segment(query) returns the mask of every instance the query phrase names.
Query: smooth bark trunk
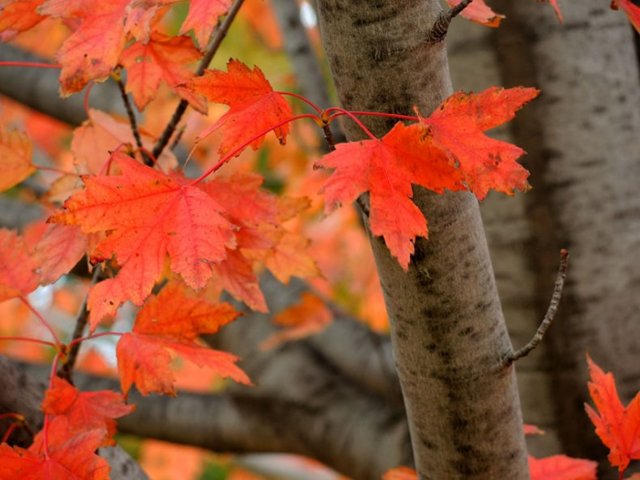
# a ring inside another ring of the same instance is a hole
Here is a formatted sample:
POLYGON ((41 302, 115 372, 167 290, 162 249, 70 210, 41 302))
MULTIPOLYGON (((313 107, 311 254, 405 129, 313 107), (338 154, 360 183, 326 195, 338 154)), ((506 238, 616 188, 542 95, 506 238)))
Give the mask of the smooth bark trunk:
MULTIPOLYGON (((392 328, 392 341, 409 423, 416 465, 420 478, 447 479, 528 478, 520 407, 513 368, 498 368, 512 350, 502 315, 477 203, 469 193, 436 195, 414 188, 416 202, 429 220, 430 239, 416 241, 416 251, 408 272, 404 272, 379 238, 371 239, 392 328)), ((452 92, 444 42, 427 43, 428 33, 440 11, 439 2, 419 0, 402 2, 383 0, 370 3, 353 0, 318 0, 322 36, 342 105, 348 109, 410 114, 414 105, 427 115, 452 92)), ((377 135, 383 135, 394 122, 377 120, 366 123, 377 135)), ((364 134, 348 122, 344 127, 350 140, 360 139, 364 134)))

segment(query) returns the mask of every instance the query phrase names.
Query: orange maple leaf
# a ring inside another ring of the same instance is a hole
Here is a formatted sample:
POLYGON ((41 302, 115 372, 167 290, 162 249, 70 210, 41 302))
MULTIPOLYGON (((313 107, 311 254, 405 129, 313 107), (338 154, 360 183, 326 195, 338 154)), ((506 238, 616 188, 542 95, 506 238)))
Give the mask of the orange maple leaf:
POLYGON ((0 7, 0 40, 4 42, 8 41, 15 37, 18 33, 28 30, 46 18, 37 12, 37 8, 41 5, 44 0, 9 0, 0 7))
POLYGON ((121 394, 106 390, 94 392, 81 392, 65 380, 55 376, 51 386, 47 391, 41 408, 45 413, 54 416, 50 419, 49 428, 52 422, 56 422, 63 418, 69 435, 76 435, 93 430, 104 430, 105 437, 104 446, 114 444, 112 437, 116 431, 115 419, 127 415, 133 411, 135 407, 124 403, 124 399, 121 394))
POLYGON ((62 95, 66 96, 79 91, 91 80, 103 81, 116 66, 129 34, 133 34, 136 39, 146 41, 150 33, 151 25, 159 9, 159 4, 166 3, 161 1, 146 2, 138 0, 115 0, 96 2, 92 0, 46 0, 38 10, 40 14, 63 19, 73 32, 65 41, 56 56, 62 67, 60 78, 60 88, 62 95))
POLYGON ((65 203, 63 211, 52 216, 48 221, 79 225, 84 233, 109 232, 92 253, 95 260, 108 259, 115 256, 121 268, 116 277, 102 281, 94 286, 89 295, 90 321, 93 329, 105 315, 113 315, 120 304, 128 299, 140 306, 147 297, 156 281, 160 278, 165 258, 168 254, 171 269, 182 276, 189 286, 197 289, 203 286, 212 274, 212 264, 220 261, 226 257, 226 247, 235 248, 234 226, 221 216, 222 207, 198 187, 187 184, 177 177, 173 178, 143 165, 118 151, 113 155, 112 167, 120 170, 119 176, 84 176, 85 189, 69 198, 65 203))
POLYGON ((66 430, 60 430, 50 424, 48 430, 47 447, 47 455, 44 450, 43 432, 39 432, 32 446, 27 449, 16 447, 12 448, 5 444, 0 444, 0 480, 31 479, 64 480, 109 480, 109 472, 110 468, 106 460, 96 455, 95 450, 101 446, 104 434, 102 430, 93 430, 69 437, 66 430))
POLYGON ((19 183, 30 175, 36 170, 32 162, 32 152, 33 148, 29 139, 24 133, 17 131, 10 131, 3 127, 0 130, 0 157, 2 160, 0 163, 0 191, 8 189, 19 183))
POLYGON ((27 294, 34 290, 39 285, 39 277, 37 273, 38 265, 24 241, 16 232, 6 229, 0 229, 0 301, 27 294))
POLYGON ((238 314, 229 304, 214 304, 201 299, 187 297, 181 288, 169 285, 157 296, 149 300, 139 312, 133 331, 122 336, 117 346, 118 368, 123 392, 126 394, 134 383, 142 394, 159 392, 175 396, 174 377, 170 367, 171 361, 171 352, 175 353, 199 366, 211 368, 221 376, 231 378, 240 383, 251 384, 246 374, 235 365, 236 357, 228 353, 214 350, 202 346, 195 342, 198 335, 205 333, 215 333, 220 327, 236 318, 238 314))
POLYGON ((640 7, 637 3, 632 0, 611 0, 611 8, 616 10, 620 8, 624 11, 627 16, 629 20, 636 30, 640 33, 640 7))
POLYGON ((236 298, 244 302, 251 308, 258 311, 267 312, 267 306, 254 270, 254 266, 263 264, 283 283, 289 282, 291 276, 308 277, 317 275, 317 267, 307 252, 308 240, 284 228, 282 224, 308 207, 308 200, 304 198, 277 197, 259 188, 264 179, 256 174, 237 173, 229 177, 215 178, 203 185, 203 189, 218 203, 224 207, 230 221, 240 229, 236 232, 237 244, 235 251, 228 251, 226 259, 214 266, 215 273, 211 287, 215 290, 226 290, 236 298))
MULTIPOLYGON (((506 16, 495 13, 483 0, 474 0, 459 14, 463 17, 475 22, 489 27, 496 28, 500 25, 501 20, 506 16)), ((448 5, 452 7, 457 5, 463 0, 447 0, 448 5)))
POLYGON ((595 426, 597 435, 610 450, 608 458, 611 464, 617 467, 622 474, 632 460, 640 459, 640 393, 631 401, 627 407, 623 406, 619 398, 615 384, 615 380, 612 373, 604 373, 600 367, 587 355, 591 380, 588 384, 589 391, 595 405, 596 409, 585 403, 585 407, 589 417, 595 426))
POLYGON ((192 29, 201 49, 207 48, 206 47, 214 27, 216 26, 218 18, 227 12, 231 4, 231 0, 191 0, 188 14, 183 23, 180 30, 181 35, 192 29))
MULTIPOLYGON (((202 139, 218 129, 222 132, 223 138, 219 148, 220 155, 224 155, 243 144, 247 139, 258 135, 266 129, 292 117, 291 108, 282 95, 274 90, 260 69, 256 67, 252 70, 241 62, 233 59, 228 62, 227 72, 216 70, 207 70, 203 76, 193 79, 194 90, 213 102, 226 104, 231 108, 200 136, 202 139)), ((281 144, 285 143, 289 128, 288 123, 273 130, 281 144)), ((250 143, 254 150, 262 144, 263 136, 250 143)))
POLYGON ((529 456, 529 467, 531 480, 597 480, 597 463, 589 460, 571 458, 564 455, 556 455, 540 459, 529 456))
POLYGON ((261 349, 269 349, 274 348, 288 341, 298 340, 320 332, 326 328, 333 318, 333 314, 322 299, 310 292, 304 292, 299 302, 283 310, 276 315, 273 321, 276 325, 287 327, 283 330, 275 333, 264 340, 261 344, 261 349))
POLYGON ((185 36, 171 37, 158 33, 153 33, 148 42, 135 42, 122 53, 121 62, 127 69, 127 77, 126 88, 132 95, 137 106, 141 111, 156 96, 161 80, 165 81, 174 92, 189 102, 191 106, 202 113, 206 113, 207 107, 205 100, 200 96, 194 93, 186 86, 194 74, 185 66, 201 58, 201 53, 194 47, 190 38, 185 36))
POLYGON ((414 250, 413 242, 416 236, 427 237, 426 219, 418 208, 410 199, 413 195, 412 184, 417 184, 441 193, 446 189, 453 190, 462 190, 461 176, 445 155, 416 129, 416 125, 408 128, 400 122, 380 140, 368 140, 337 145, 336 150, 323 157, 317 164, 335 170, 323 187, 328 212, 341 203, 351 202, 367 190, 370 194, 370 222, 372 234, 383 237, 391 253, 396 257, 403 268, 407 269, 410 257, 414 250))

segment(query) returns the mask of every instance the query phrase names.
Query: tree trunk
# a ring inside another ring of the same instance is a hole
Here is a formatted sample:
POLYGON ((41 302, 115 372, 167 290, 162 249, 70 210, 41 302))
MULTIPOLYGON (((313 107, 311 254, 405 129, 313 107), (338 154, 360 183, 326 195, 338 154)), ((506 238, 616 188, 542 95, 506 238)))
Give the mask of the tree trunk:
MULTIPOLYGON (((467 193, 437 195, 415 188, 415 201, 429 221, 430 239, 416 241, 416 251, 408 272, 404 272, 379 238, 371 238, 392 328, 392 341, 409 421, 416 466, 421 478, 446 479, 528 478, 520 407, 513 368, 498 368, 512 350, 503 319, 476 199, 467 193)), ((426 115, 452 93, 444 42, 430 43, 425 40, 440 11, 439 2, 420 0, 405 1, 381 0, 369 5, 353 0, 318 0, 323 42, 328 56, 339 96, 344 107, 351 110, 370 110, 409 114, 415 104, 426 115)), ((382 136, 394 122, 375 120, 366 124, 375 133, 382 136)), ((362 138, 362 133, 351 123, 344 128, 350 141, 362 138)))
POLYGON ((607 4, 596 0, 573 2, 565 8, 565 25, 558 24, 551 11, 531 2, 497 1, 494 7, 507 15, 507 20, 495 34, 505 85, 536 86, 542 90, 542 96, 513 123, 518 144, 527 150, 526 165, 532 173, 533 190, 525 196, 527 217, 533 233, 529 265, 536 279, 536 303, 539 316, 545 308, 552 285, 558 248, 569 248, 572 260, 561 307, 545 344, 546 354, 544 366, 552 378, 555 408, 554 423, 543 427, 559 434, 562 452, 571 455, 604 460, 606 453, 584 412, 583 403, 588 400, 585 356, 587 352, 606 369, 615 372, 621 395, 627 400, 637 392, 640 376, 637 344, 640 273, 640 224, 637 180, 640 176, 640 95, 637 60, 631 27, 624 15, 609 10, 607 4))

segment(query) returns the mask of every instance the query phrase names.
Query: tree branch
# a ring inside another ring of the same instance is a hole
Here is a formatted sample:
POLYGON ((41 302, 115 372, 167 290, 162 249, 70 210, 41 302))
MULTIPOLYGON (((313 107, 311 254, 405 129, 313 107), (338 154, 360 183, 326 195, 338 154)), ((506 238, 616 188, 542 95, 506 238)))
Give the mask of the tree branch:
MULTIPOLYGON (((58 86, 58 71, 50 69, 21 68, 18 75, 14 67, 0 68, 0 93, 35 110, 71 125, 80 125, 86 118, 82 95, 73 95, 64 99, 59 97, 58 86)), ((91 97, 91 106, 104 111, 125 114, 124 110, 117 100, 118 90, 112 80, 93 86, 91 97)), ((9 44, 0 44, 0 57, 6 61, 43 62, 46 64, 47 60, 9 44)))
MULTIPOLYGON (((195 76, 202 76, 211 62, 227 33, 242 5, 245 0, 235 0, 228 13, 224 21, 216 32, 209 46, 196 71, 195 76)), ((184 99, 180 101, 169 122, 154 146, 152 153, 152 158, 158 158, 170 140, 178 125, 188 106, 188 102, 184 99)))
POLYGON ((526 356, 538 346, 554 319, 561 299, 568 266, 568 250, 562 249, 560 253, 561 258, 553 293, 548 309, 542 321, 533 337, 526 345, 512 353, 506 358, 503 366, 507 367, 519 359, 526 356))
POLYGON ((439 42, 445 39, 447 33, 452 20, 466 8, 473 0, 462 0, 460 3, 445 12, 441 12, 431 29, 427 37, 429 42, 433 42, 434 43, 439 42))

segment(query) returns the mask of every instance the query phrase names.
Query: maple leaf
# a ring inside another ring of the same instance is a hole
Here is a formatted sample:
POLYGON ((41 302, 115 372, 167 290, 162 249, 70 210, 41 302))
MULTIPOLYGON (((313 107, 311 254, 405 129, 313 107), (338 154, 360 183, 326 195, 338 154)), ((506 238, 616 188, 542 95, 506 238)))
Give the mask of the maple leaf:
POLYGON ((106 390, 94 392, 81 392, 65 380, 54 376, 51 387, 47 391, 41 408, 46 414, 53 415, 51 422, 55 422, 63 417, 65 421, 65 426, 70 435, 76 435, 93 430, 104 430, 106 442, 103 442, 103 446, 114 444, 111 438, 116 432, 116 426, 115 419, 127 415, 133 411, 135 407, 124 403, 124 399, 121 394, 106 390))
POLYGON ((540 459, 529 456, 528 460, 531 480, 597 480, 597 463, 589 460, 571 458, 564 455, 556 455, 540 459))
MULTIPOLYGON (((496 28, 500 25, 501 20, 506 16, 495 13, 483 0, 473 0, 469 5, 464 8, 460 14, 463 17, 475 22, 489 27, 496 28)), ((448 5, 452 7, 457 5, 463 0, 447 0, 448 5)))
POLYGON ((272 321, 277 325, 282 326, 287 328, 270 336, 261 343, 261 349, 272 349, 288 341, 298 340, 320 332, 326 328, 333 318, 331 310, 326 306, 325 302, 316 295, 309 292, 304 292, 301 297, 298 303, 287 308, 278 313, 272 321))
POLYGON ((30 225, 26 228, 23 235, 28 248, 32 253, 33 258, 38 266, 39 284, 49 284, 54 282, 61 276, 67 273, 78 263, 85 253, 87 248, 87 240, 78 227, 49 224, 42 221, 30 225))
POLYGON ((192 29, 201 49, 206 47, 214 27, 217 23, 218 18, 226 13, 229 9, 231 5, 231 0, 191 0, 188 14, 183 23, 180 30, 181 35, 192 29))
POLYGON ((37 271, 39 266, 26 245, 23 238, 19 236, 16 232, 6 229, 0 229, 0 301, 27 294, 34 290, 38 286, 39 278, 37 271))
POLYGON ((147 40, 150 32, 151 24, 158 10, 159 5, 165 3, 160 0, 150 2, 137 0, 115 0, 96 2, 92 0, 46 0, 38 10, 40 14, 63 19, 74 32, 65 41, 57 54, 57 58, 62 67, 60 78, 60 90, 64 97, 81 90, 91 80, 100 81, 106 79, 117 64, 130 32, 139 40, 147 40))
POLYGON ((514 189, 526 190, 528 173, 516 160, 525 152, 514 145, 487 137, 483 132, 514 118, 516 111, 538 95, 539 91, 534 88, 517 87, 508 89, 497 87, 491 87, 484 91, 476 94, 458 92, 453 94, 427 118, 421 119, 421 124, 426 127, 434 145, 440 148, 459 168, 469 189, 480 199, 484 198, 490 189, 513 195, 514 189))
MULTIPOLYGON (((222 132, 223 139, 219 148, 219 154, 224 155, 266 129, 292 117, 291 108, 282 95, 274 90, 260 69, 256 67, 252 70, 241 62, 233 59, 228 62, 227 72, 216 70, 207 70, 202 77, 194 78, 192 82, 194 90, 213 102, 226 104, 231 108, 200 136, 202 139, 218 129, 222 132)), ((290 126, 286 124, 273 130, 281 144, 285 143, 290 126)), ((262 144, 263 136, 250 143, 254 151, 262 144)))
POLYGON ((31 142, 25 134, 18 131, 10 131, 3 127, 0 130, 0 191, 8 189, 19 183, 34 172, 35 168, 31 161, 33 148, 31 142))
POLYGON ((97 430, 93 430, 69 437, 65 435, 67 431, 59 431, 56 427, 50 426, 48 430, 48 452, 45 456, 43 445, 43 431, 37 435, 33 445, 27 449, 16 447, 12 448, 5 444, 0 444, 0 480, 13 480, 20 478, 27 480, 37 480, 41 479, 54 480, 109 480, 109 466, 106 460, 96 455, 95 450, 101 446, 104 432, 97 430))
POLYGON ((193 45, 190 38, 185 36, 177 37, 171 37, 158 33, 153 33, 148 42, 135 42, 122 53, 121 62, 127 69, 127 77, 126 88, 132 95, 137 106, 141 111, 156 96, 161 80, 165 81, 174 92, 189 102, 191 106, 202 113, 206 113, 207 109, 206 103, 202 97, 194 94, 186 85, 194 75, 185 65, 200 59, 201 54, 193 45))
POLYGON ((125 32, 123 19, 125 15, 125 10, 130 0, 118 0, 99 2, 88 0, 47 0, 39 9, 40 13, 56 18, 61 18, 69 20, 75 28, 71 36, 64 42, 57 55, 58 60, 62 66, 60 77, 61 91, 62 95, 66 96, 79 91, 91 80, 98 80, 105 79, 116 65, 125 43, 125 32))
POLYGON ((591 380, 588 384, 589 391, 595 405, 595 409, 585 403, 586 412, 596 428, 596 433, 602 441, 610 450, 608 458, 611 464, 617 467, 621 473, 625 471, 631 460, 640 459, 640 393, 631 401, 627 407, 623 406, 619 398, 615 384, 615 379, 611 373, 604 373, 600 367, 587 355, 591 380))
POLYGON ((158 392, 175 396, 174 377, 170 367, 171 359, 171 352, 175 353, 199 366, 211 368, 221 376, 231 378, 240 383, 251 384, 246 374, 235 365, 236 357, 225 352, 216 351, 198 344, 194 341, 199 334, 216 332, 220 327, 236 318, 238 314, 227 304, 212 304, 204 300, 186 297, 180 287, 168 286, 158 296, 153 298, 139 311, 133 331, 122 336, 117 346, 118 367, 122 389, 125 395, 134 383, 142 394, 158 392))
POLYGON ((226 259, 213 267, 216 273, 213 278, 211 287, 215 290, 226 290, 237 299, 243 301, 253 310, 267 312, 267 306, 254 270, 254 265, 263 263, 281 282, 287 283, 293 275, 304 277, 316 275, 318 271, 315 264, 307 252, 308 241, 300 236, 283 228, 281 224, 308 207, 308 200, 304 198, 295 199, 275 196, 259 188, 264 179, 258 174, 237 173, 229 177, 214 178, 201 187, 217 202, 222 205, 231 222, 238 226, 236 251, 228 251, 226 259))
POLYGON ((633 0, 611 0, 611 8, 616 10, 620 8, 624 11, 627 16, 629 20, 636 30, 640 33, 640 6, 633 0))
POLYGON ((85 189, 69 198, 64 205, 64 210, 52 216, 50 222, 79 225, 84 233, 108 232, 107 236, 94 248, 93 258, 97 260, 115 257, 121 268, 116 277, 96 284, 89 294, 90 321, 93 328, 106 315, 112 315, 126 299, 140 306, 162 273, 165 256, 169 256, 171 269, 180 275, 191 288, 202 288, 212 273, 212 264, 221 261, 226 255, 226 247, 235 247, 234 226, 220 215, 221 207, 197 186, 189 185, 143 165, 117 151, 112 157, 112 166, 120 171, 119 176, 84 176, 85 189))
POLYGON ((368 191, 370 195, 370 227, 374 235, 383 237, 392 255, 396 257, 403 268, 407 269, 410 257, 414 250, 414 240, 416 236, 426 237, 428 233, 425 216, 410 199, 413 195, 412 184, 417 184, 442 194, 445 189, 458 190, 462 188, 460 175, 444 154, 416 129, 416 125, 409 128, 398 122, 382 139, 368 140, 337 145, 335 150, 322 158, 316 165, 336 169, 323 187, 327 212, 341 203, 352 202, 361 194, 368 191))
POLYGON ((0 7, 0 40, 4 42, 8 41, 15 37, 18 33, 28 30, 42 21, 45 17, 37 13, 37 9, 44 0, 9 0, 0 7))

